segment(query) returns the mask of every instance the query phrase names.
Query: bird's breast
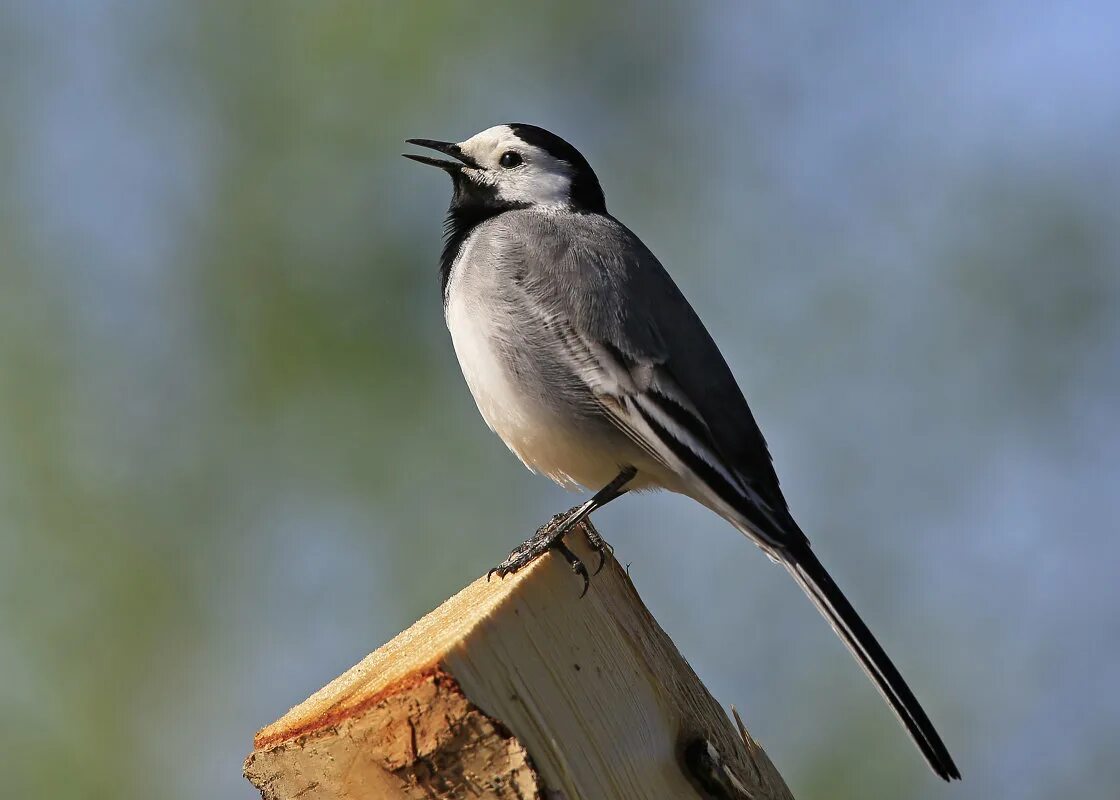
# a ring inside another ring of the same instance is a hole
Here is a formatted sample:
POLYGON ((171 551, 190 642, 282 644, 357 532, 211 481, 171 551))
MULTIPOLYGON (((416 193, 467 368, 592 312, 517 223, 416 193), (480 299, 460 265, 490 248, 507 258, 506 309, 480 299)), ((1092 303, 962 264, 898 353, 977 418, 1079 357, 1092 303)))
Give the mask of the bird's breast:
POLYGON ((489 316, 492 311, 466 294, 451 287, 445 312, 447 324, 464 377, 480 411, 489 426, 505 438, 510 433, 524 426, 532 412, 528 399, 503 360, 502 353, 504 334, 489 316))
MULTIPOLYGON (((517 306, 506 299, 496 277, 477 269, 461 257, 452 272, 445 307, 446 321, 462 371, 482 418, 529 469, 546 475, 563 486, 597 487, 606 483, 617 473, 618 461, 610 446, 611 431, 599 431, 548 398, 555 398, 559 388, 543 385, 539 360, 547 358, 547 349, 535 342, 529 321, 521 318, 517 306)), ((463 253, 469 256, 469 241, 463 253)))

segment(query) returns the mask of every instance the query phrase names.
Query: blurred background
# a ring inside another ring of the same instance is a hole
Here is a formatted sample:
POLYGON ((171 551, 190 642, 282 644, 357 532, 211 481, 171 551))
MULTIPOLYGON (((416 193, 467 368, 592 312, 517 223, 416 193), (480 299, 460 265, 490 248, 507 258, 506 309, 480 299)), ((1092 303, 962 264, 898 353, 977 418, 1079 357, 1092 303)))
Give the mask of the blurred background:
POLYGON ((680 497, 629 497, 596 516, 649 606, 719 700, 738 707, 799 798, 1083 797, 1111 795, 1120 782, 1118 417, 1120 389, 1120 12, 1115 3, 800 3, 616 4, 111 2, 18 0, 0 5, 0 736, 6 797, 254 798, 240 771, 254 732, 476 577, 573 497, 526 472, 479 420, 443 325, 436 270, 447 178, 398 157, 407 136, 459 140, 500 121, 536 122, 572 140, 598 170, 611 210, 645 239, 674 275, 720 342, 766 433, 792 507, 823 558, 917 691, 956 756, 966 781, 948 789, 933 777, 861 672, 787 576, 711 513, 680 497))

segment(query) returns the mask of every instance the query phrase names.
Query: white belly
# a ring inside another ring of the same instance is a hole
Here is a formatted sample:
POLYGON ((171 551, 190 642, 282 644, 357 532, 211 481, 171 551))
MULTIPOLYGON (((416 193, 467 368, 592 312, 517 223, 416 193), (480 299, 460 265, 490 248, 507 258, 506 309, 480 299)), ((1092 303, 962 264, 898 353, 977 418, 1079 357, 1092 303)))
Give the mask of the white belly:
MULTIPOLYGON (((517 338, 525 331, 524 321, 500 317, 504 310, 493 302, 483 304, 479 299, 492 296, 493 287, 486 286, 481 276, 452 272, 445 315, 457 357, 469 388, 485 422, 530 470, 547 476, 562 486, 572 489, 580 487, 597 490, 614 478, 623 464, 638 462, 619 450, 629 443, 611 429, 601 430, 559 412, 540 399, 547 389, 522 386, 501 355, 503 349, 521 345, 517 338)), ((470 249, 469 241, 464 250, 464 257, 470 249)))
POLYGON ((504 364, 498 352, 507 330, 497 321, 488 318, 465 294, 451 291, 446 311, 446 319, 460 366, 480 413, 487 424, 521 460, 532 471, 544 474, 566 488, 599 488, 617 474, 617 466, 605 451, 606 442, 593 440, 575 424, 565 424, 565 420, 521 387, 504 364))

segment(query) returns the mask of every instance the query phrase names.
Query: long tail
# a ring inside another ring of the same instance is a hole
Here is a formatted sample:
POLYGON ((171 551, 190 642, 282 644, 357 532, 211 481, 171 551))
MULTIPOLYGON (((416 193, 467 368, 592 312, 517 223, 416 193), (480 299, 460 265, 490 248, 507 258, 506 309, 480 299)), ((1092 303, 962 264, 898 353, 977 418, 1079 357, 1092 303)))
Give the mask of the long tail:
POLYGON ((807 544, 799 543, 779 553, 785 567, 828 621, 871 679, 909 733, 935 773, 947 781, 961 777, 953 760, 930 720, 890 659, 807 544))

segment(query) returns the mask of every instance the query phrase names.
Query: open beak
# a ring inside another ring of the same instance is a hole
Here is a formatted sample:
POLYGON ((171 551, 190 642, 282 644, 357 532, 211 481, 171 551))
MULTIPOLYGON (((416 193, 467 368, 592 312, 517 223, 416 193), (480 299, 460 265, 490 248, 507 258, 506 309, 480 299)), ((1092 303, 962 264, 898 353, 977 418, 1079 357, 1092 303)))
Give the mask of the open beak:
POLYGON ((457 161, 451 161, 413 154, 401 154, 406 158, 442 169, 450 173, 456 173, 465 167, 480 168, 476 161, 465 155, 457 144, 427 139, 407 139, 406 143, 434 150, 457 159, 457 161))

